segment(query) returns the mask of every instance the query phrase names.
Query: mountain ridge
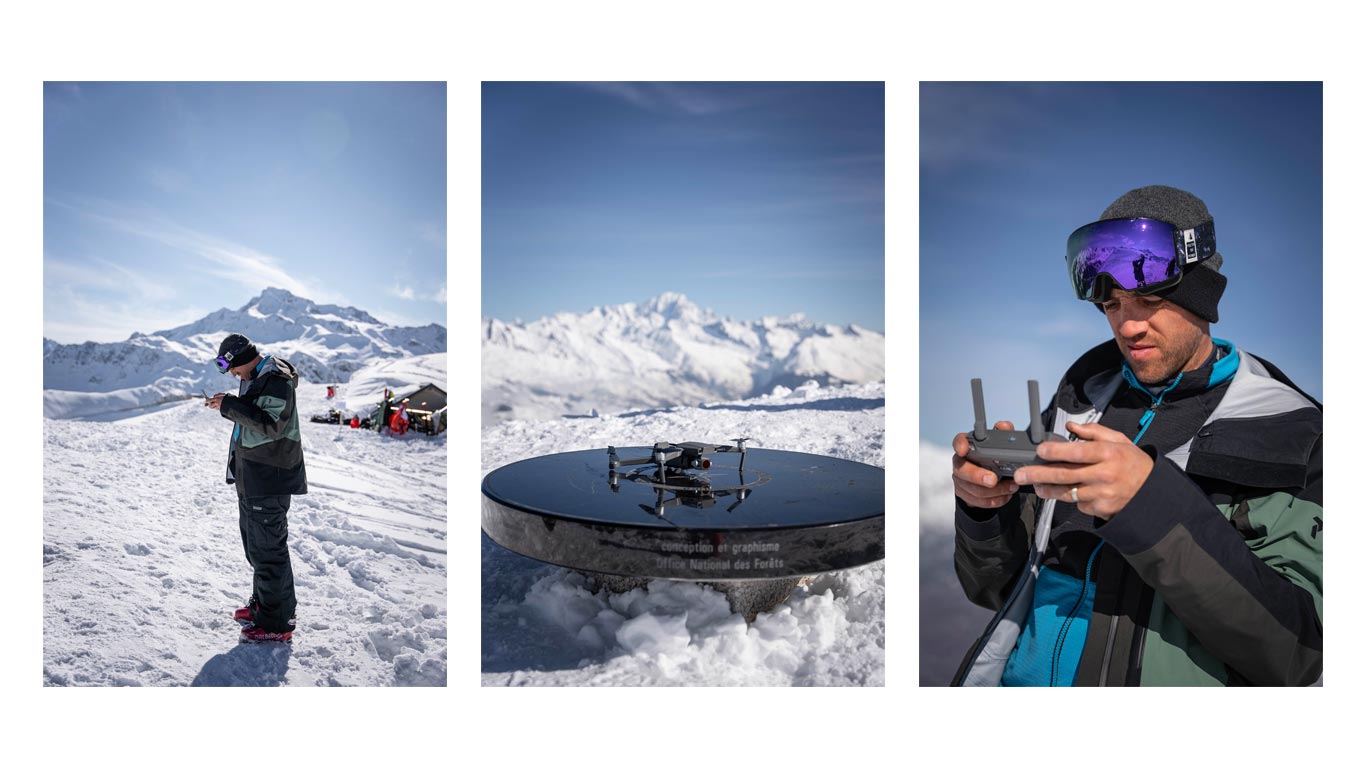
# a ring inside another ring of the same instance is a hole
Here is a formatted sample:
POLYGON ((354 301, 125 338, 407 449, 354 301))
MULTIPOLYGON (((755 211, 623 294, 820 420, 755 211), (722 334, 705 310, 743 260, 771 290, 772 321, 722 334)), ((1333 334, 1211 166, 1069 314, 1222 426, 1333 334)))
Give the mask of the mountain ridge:
POLYGON ((812 380, 822 385, 861 384, 884 379, 884 335, 853 325, 839 326, 809 322, 801 315, 745 321, 719 315, 690 301, 681 293, 667 292, 644 302, 596 307, 583 313, 561 312, 530 322, 481 318, 482 408, 484 424, 515 418, 542 419, 565 415, 678 405, 755 396, 781 386, 791 388, 812 380))
POLYGON ((358 308, 319 304, 279 288, 268 288, 237 310, 222 308, 192 323, 151 333, 134 332, 125 342, 63 344, 44 338, 44 412, 50 418, 82 416, 168 402, 212 389, 217 392, 226 386, 212 363, 220 340, 228 333, 243 333, 265 352, 288 358, 306 381, 346 383, 351 375, 376 359, 392 359, 446 352, 446 328, 437 324, 408 327, 387 325, 358 308))

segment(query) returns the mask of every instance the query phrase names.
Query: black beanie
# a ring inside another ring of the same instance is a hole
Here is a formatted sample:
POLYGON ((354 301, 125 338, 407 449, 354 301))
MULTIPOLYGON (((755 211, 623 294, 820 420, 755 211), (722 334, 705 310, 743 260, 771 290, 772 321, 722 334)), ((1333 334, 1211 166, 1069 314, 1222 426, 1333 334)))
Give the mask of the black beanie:
POLYGON ((230 334, 220 343, 217 356, 222 357, 227 353, 231 353, 230 367, 236 367, 254 359, 258 353, 252 342, 246 337, 240 334, 230 334))
MULTIPOLYGON (((1136 218, 1149 218, 1167 222, 1182 230, 1191 229, 1213 220, 1204 202, 1191 193, 1169 186, 1154 185, 1134 189, 1124 194, 1108 206, 1101 215, 1101 219, 1136 218)), ((1182 277, 1177 285, 1156 294, 1212 323, 1218 322, 1218 303, 1227 285, 1227 278, 1219 272, 1223 258, 1217 251, 1213 256, 1188 268, 1183 268, 1182 277)))

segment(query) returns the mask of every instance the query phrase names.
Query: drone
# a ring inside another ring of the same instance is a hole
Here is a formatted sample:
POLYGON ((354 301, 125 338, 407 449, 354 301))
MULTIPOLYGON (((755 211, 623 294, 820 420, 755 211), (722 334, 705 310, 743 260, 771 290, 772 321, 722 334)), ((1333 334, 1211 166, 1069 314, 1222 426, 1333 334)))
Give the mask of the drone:
POLYGON ((751 470, 751 481, 746 483, 744 467, 748 437, 732 439, 733 445, 687 442, 679 443, 659 442, 654 444, 648 457, 621 459, 613 445, 608 447, 609 465, 608 481, 611 489, 618 493, 620 480, 648 485, 657 491, 657 500, 653 506, 639 505, 647 511, 661 518, 666 508, 678 505, 699 508, 712 507, 716 499, 734 495, 738 499, 726 511, 731 511, 748 497, 752 487, 767 481, 767 475, 751 470), (701 473, 712 468, 712 462, 708 455, 715 453, 740 453, 738 485, 722 488, 714 487, 711 477, 701 473), (641 469, 625 472, 616 471, 621 467, 653 465, 653 470, 641 469), (673 498, 665 499, 665 492, 673 494, 673 498))
POLYGON ((614 446, 608 446, 609 468, 614 469, 623 466, 654 464, 660 469, 661 477, 665 468, 679 470, 699 469, 704 470, 711 468, 711 460, 704 457, 711 453, 737 452, 741 454, 740 468, 742 472, 746 452, 745 443, 752 438, 744 437, 732 439, 736 446, 695 442, 674 443, 662 442, 655 443, 650 457, 631 459, 619 459, 614 446))

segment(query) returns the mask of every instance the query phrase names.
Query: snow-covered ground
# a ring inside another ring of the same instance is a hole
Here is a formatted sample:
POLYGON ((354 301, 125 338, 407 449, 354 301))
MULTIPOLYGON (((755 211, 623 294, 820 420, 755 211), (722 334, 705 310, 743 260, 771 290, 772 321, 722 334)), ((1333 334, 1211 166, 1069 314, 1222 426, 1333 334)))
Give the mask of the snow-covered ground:
POLYGON ((446 438, 411 434, 399 439, 306 420, 331 406, 322 384, 301 384, 298 397, 310 493, 294 497, 289 516, 289 539, 298 598, 297 627, 293 645, 240 645, 232 612, 251 592, 251 571, 242 553, 235 489, 223 482, 231 423, 196 401, 167 404, 102 421, 44 420, 44 680, 46 685, 277 685, 330 686, 445 685, 447 677, 446 438))
MULTIPOLYGON (((593 592, 580 574, 513 554, 482 536, 482 680, 484 685, 883 685, 884 676, 884 584, 882 563, 820 576, 750 624, 732 611, 723 595, 692 583, 660 581, 627 593, 593 592)), ((670 440, 724 441, 739 434, 753 436, 750 446, 821 454, 884 466, 884 387, 883 383, 821 388, 813 384, 792 390, 779 386, 769 395, 735 402, 550 421, 509 421, 482 430, 482 466, 484 474, 513 461, 547 453, 670 440)))

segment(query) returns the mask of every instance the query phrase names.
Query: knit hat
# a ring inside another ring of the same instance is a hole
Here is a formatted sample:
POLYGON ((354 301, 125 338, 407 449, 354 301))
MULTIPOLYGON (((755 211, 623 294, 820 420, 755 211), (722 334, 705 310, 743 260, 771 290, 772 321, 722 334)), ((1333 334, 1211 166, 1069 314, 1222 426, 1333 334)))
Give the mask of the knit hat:
MULTIPOLYGON (((1131 190, 1112 202, 1101 215, 1101 219, 1136 218, 1150 218, 1170 223, 1181 230, 1194 228, 1207 222, 1212 222, 1212 218, 1204 202, 1191 193, 1170 186, 1154 185, 1131 190)), ((1182 277, 1177 286, 1155 293, 1167 300, 1212 323, 1218 321, 1218 303, 1227 284, 1227 278, 1219 272, 1222 265, 1222 255, 1216 251, 1213 256, 1190 267, 1184 267, 1182 277)))
POLYGON ((218 357, 226 357, 230 354, 230 367, 236 367, 255 359, 259 353, 251 341, 246 337, 240 334, 229 334, 220 344, 218 350, 218 357))

